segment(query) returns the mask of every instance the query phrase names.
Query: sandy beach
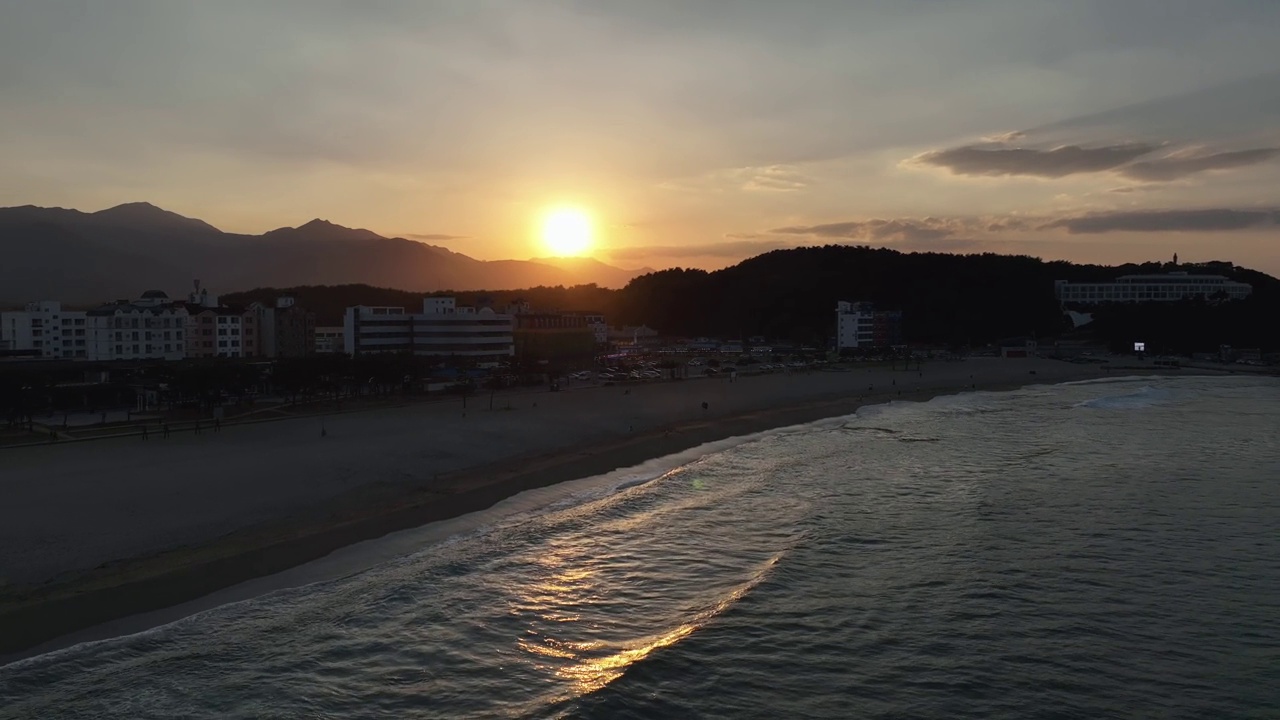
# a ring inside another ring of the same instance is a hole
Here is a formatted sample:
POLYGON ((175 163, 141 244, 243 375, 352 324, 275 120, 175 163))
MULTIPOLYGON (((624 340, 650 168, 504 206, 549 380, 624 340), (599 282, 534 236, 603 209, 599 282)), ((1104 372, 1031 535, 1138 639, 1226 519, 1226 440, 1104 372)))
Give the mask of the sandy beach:
POLYGON ((719 439, 851 413, 863 404, 928 398, 940 394, 1107 376, 1104 367, 1047 360, 990 359, 926 364, 921 372, 875 368, 666 382, 632 387, 598 387, 497 397, 491 411, 485 394, 455 401, 244 426, 165 439, 128 438, 9 450, 0 457, 0 657, 99 623, 184 602, 252 578, 271 574, 322 556, 348 544, 482 509, 523 490, 606 472, 719 439))

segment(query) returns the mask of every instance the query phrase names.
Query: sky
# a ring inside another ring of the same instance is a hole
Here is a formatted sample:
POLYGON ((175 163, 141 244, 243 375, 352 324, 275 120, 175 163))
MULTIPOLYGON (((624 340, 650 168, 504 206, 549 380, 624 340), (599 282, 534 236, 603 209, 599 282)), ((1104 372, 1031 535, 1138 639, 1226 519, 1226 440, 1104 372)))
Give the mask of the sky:
POLYGON ((623 267, 721 267, 775 248, 844 242, 922 251, 1019 253, 1082 262, 1225 259, 1280 275, 1280 3, 1273 0, 865 0, 448 0, 414 2, 302 0, 0 0, 0 205, 32 204, 93 210, 143 200, 234 232, 258 233, 316 218, 440 245, 482 259, 539 257, 537 221, 550 207, 582 207, 594 220, 596 257, 623 267))

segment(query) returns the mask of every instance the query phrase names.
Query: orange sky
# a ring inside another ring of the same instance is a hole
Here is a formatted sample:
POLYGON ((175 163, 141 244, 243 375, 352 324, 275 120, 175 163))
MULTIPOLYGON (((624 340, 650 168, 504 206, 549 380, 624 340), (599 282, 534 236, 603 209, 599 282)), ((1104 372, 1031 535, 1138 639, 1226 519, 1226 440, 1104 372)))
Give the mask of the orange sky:
POLYGON ((413 236, 483 259, 543 256, 538 225, 548 207, 580 206, 594 218, 596 256, 620 266, 721 266, 772 248, 831 242, 883 245, 909 250, 1012 252, 1106 263, 1163 258, 1228 259, 1280 274, 1274 188, 1280 186, 1280 86, 1272 28, 1280 25, 1280 3, 1222 0, 1211 14, 1182 12, 1163 2, 996 0, 978 6, 908 0, 893 3, 651 2, 552 0, 479 0, 467 4, 327 5, 305 2, 189 4, 125 0, 89 5, 31 3, 9 9, 0 30, 0 153, 0 204, 68 205, 89 211, 141 199, 232 231, 257 233, 317 217, 394 236, 413 236))

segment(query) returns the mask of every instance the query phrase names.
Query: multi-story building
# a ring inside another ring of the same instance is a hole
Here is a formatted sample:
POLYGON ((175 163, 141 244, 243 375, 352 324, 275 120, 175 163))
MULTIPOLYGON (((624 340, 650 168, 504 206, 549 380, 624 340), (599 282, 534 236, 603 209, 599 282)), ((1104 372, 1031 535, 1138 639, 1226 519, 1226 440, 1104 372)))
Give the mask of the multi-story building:
POLYGON ((260 356, 260 325, 258 312, 252 308, 222 306, 217 295, 209 295, 207 289, 201 290, 197 281, 195 291, 189 296, 186 308, 188 312, 186 353, 189 358, 247 358, 260 356))
POLYGON ((309 356, 315 352, 316 336, 315 315, 300 308, 291 297, 279 297, 274 308, 255 302, 251 307, 258 326, 258 349, 261 355, 271 358, 281 357, 292 358, 309 356))
POLYGON ((837 350, 890 347, 901 343, 901 328, 902 314, 898 311, 877 310, 872 303, 839 301, 837 306, 836 345, 837 350))
POLYGON ((514 332, 515 354, 522 362, 537 363, 546 362, 560 364, 587 364, 595 355, 597 345, 596 334, 586 314, 566 313, 543 313, 525 312, 515 316, 514 332))
POLYGON ((86 312, 88 334, 87 359, 101 361, 160 359, 167 360, 180 360, 186 357, 186 337, 188 313, 184 305, 174 302, 162 291, 155 290, 144 293, 140 299, 133 301, 120 301, 95 308, 86 312))
POLYGON ((152 290, 133 301, 122 300, 85 311, 64 310, 58 301, 42 301, 28 304, 24 310, 0 313, 0 346, 8 350, 38 352, 39 357, 50 359, 70 359, 106 362, 122 360, 181 360, 185 355, 185 338, 186 309, 181 305, 172 303, 164 292, 152 290))
POLYGON ((87 318, 84 312, 64 310, 59 301, 39 301, 26 304, 23 310, 0 312, 0 349, 15 351, 30 351, 42 358, 86 358, 88 354, 87 318))
POLYGON ((593 313, 585 313, 581 316, 585 319, 587 325, 593 332, 595 343, 598 345, 606 345, 609 341, 609 327, 603 314, 593 313))
POLYGON ((514 320, 512 315, 496 313, 488 308, 459 307, 452 297, 430 297, 424 299, 422 314, 407 313, 403 307, 380 307, 358 306, 347 308, 344 323, 344 351, 353 356, 377 353, 399 352, 425 356, 464 358, 481 366, 493 366, 514 356, 514 320))
POLYGON ((344 328, 340 326, 317 326, 315 330, 315 338, 314 353, 319 354, 334 354, 344 352, 344 328))
POLYGON ((1194 274, 1180 271, 1160 274, 1126 275, 1109 282, 1072 282, 1061 280, 1055 282, 1055 293, 1060 303, 1093 304, 1109 302, 1147 302, 1174 301, 1196 297, 1212 298, 1221 297, 1230 300, 1238 300, 1249 296, 1252 291, 1252 285, 1231 280, 1225 276, 1194 274))

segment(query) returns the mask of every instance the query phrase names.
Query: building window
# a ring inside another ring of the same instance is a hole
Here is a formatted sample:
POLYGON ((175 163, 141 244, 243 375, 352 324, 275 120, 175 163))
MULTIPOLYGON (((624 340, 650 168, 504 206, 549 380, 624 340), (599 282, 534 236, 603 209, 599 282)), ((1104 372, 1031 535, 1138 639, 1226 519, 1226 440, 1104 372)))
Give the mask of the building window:
POLYGON ((227 341, 225 340, 221 340, 217 343, 219 348, 223 348, 227 347, 227 341))
POLYGON ((115 347, 115 351, 114 351, 116 355, 120 355, 123 354, 123 346, 121 345, 116 345, 115 347))
POLYGON ((139 333, 135 331, 131 333, 133 334, 131 339, 136 341, 139 340, 139 333))

